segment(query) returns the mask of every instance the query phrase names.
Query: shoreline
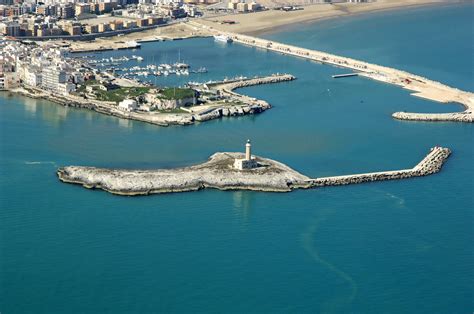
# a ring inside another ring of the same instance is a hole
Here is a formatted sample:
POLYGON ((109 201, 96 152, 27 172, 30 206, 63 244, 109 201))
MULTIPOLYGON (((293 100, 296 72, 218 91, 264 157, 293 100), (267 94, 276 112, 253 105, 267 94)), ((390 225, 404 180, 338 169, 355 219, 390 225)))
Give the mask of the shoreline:
POLYGON ((384 0, 375 2, 363 3, 312 4, 303 6, 304 10, 292 11, 287 12, 270 10, 244 14, 232 14, 192 20, 193 21, 227 32, 238 33, 248 35, 258 35, 279 32, 287 28, 300 24, 311 24, 330 19, 377 13, 387 11, 393 11, 439 5, 454 5, 468 3, 463 0, 456 0, 456 2, 448 2, 441 0, 411 0, 406 1, 398 0, 384 0), (225 20, 232 20, 236 22, 235 24, 220 24, 225 20))
POLYGON ((32 99, 42 99, 61 106, 88 110, 122 119, 139 121, 163 127, 173 126, 171 125, 183 126, 192 125, 197 123, 226 117, 229 118, 263 113, 267 110, 273 108, 270 104, 264 100, 257 99, 235 92, 233 90, 249 86, 254 86, 284 82, 288 82, 297 79, 289 74, 275 74, 268 76, 242 79, 233 81, 219 81, 209 86, 210 90, 217 91, 235 100, 239 100, 241 103, 232 103, 226 104, 218 101, 205 103, 190 107, 181 107, 183 113, 161 112, 123 111, 118 108, 115 102, 101 101, 83 98, 71 95, 57 95, 35 88, 26 88, 22 87, 11 90, 0 90, 0 95, 3 91, 8 95, 12 95, 31 98, 32 99))
POLYGON ((437 2, 421 3, 381 8, 375 8, 368 10, 357 12, 352 12, 344 13, 337 15, 320 17, 316 17, 288 23, 284 25, 277 25, 270 27, 264 28, 251 32, 242 32, 242 34, 253 36, 257 36, 274 34, 284 32, 289 30, 300 25, 305 25, 314 24, 330 20, 334 20, 343 18, 348 17, 357 17, 361 16, 366 15, 376 14, 384 12, 393 12, 416 9, 420 8, 440 6, 450 6, 458 4, 468 3, 464 1, 458 2, 437 2))

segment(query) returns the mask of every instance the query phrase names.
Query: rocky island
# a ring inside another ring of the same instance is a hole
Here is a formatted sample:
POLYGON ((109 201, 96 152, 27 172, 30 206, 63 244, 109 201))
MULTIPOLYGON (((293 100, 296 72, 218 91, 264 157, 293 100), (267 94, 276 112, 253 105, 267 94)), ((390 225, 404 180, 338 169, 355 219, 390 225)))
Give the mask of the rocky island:
POLYGON ((246 146, 246 153, 217 153, 211 156, 207 162, 189 167, 173 169, 147 170, 120 170, 89 167, 71 166, 59 168, 57 172, 59 179, 64 182, 78 184, 91 189, 101 189, 114 194, 125 195, 146 195, 160 193, 195 191, 207 188, 213 188, 221 190, 249 190, 275 192, 287 192, 300 188, 304 189, 335 185, 343 185, 367 182, 400 179, 430 175, 439 171, 451 152, 448 148, 434 147, 423 160, 411 169, 319 178, 313 179, 296 171, 278 161, 251 155, 249 141, 246 146))

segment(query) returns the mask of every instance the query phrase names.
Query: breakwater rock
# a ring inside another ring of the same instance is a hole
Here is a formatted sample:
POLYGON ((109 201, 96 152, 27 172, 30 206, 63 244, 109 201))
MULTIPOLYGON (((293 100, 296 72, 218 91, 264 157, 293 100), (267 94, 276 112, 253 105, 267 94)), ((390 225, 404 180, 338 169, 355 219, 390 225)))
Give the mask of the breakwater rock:
POLYGON ((470 123, 474 122, 474 113, 467 110, 466 111, 454 113, 441 113, 437 114, 433 113, 419 113, 397 112, 392 114, 393 118, 401 120, 422 121, 441 121, 462 122, 466 122, 470 123))
POLYGON ((415 177, 426 176, 440 171, 442 166, 451 153, 451 152, 448 148, 434 147, 426 157, 419 163, 415 167, 410 169, 378 172, 330 177, 311 179, 311 186, 314 187, 341 185, 355 184, 367 182, 403 179, 415 177))
POLYGON ((227 82, 217 83, 219 84, 210 85, 212 88, 230 91, 234 90, 234 89, 246 87, 258 85, 275 83, 291 81, 296 79, 296 77, 290 74, 273 74, 273 75, 262 77, 257 77, 249 79, 235 80, 227 82))
POLYGON ((238 170, 233 167, 234 159, 243 158, 243 154, 237 153, 216 153, 206 162, 198 165, 177 169, 147 170, 123 170, 89 167, 71 166, 59 168, 57 173, 60 180, 67 183, 79 184, 87 188, 104 190, 118 195, 145 195, 159 193, 194 191, 206 188, 213 188, 223 190, 249 190, 279 192, 287 192, 300 188, 304 189, 336 185, 342 185, 425 176, 438 172, 451 153, 449 149, 435 146, 424 159, 414 167, 409 169, 320 178, 312 179, 277 161, 260 157, 255 157, 259 166, 253 169, 243 170, 238 170))

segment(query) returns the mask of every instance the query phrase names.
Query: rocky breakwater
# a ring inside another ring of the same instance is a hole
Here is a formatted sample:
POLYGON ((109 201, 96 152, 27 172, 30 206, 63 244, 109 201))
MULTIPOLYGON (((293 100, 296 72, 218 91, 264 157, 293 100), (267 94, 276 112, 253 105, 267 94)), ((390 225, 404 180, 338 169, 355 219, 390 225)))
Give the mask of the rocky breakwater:
POLYGON ((310 187, 309 178, 281 163, 270 159, 256 157, 259 167, 247 170, 238 170, 233 167, 235 158, 244 158, 243 154, 237 153, 215 153, 207 162, 197 165, 183 168, 156 170, 119 170, 72 166, 60 168, 57 172, 59 179, 64 182, 82 185, 87 188, 104 190, 114 194, 125 195, 145 195, 159 193, 194 191, 206 188, 213 188, 223 190, 248 190, 282 192, 288 192, 295 188, 310 187))
POLYGON ((235 89, 245 87, 265 84, 276 83, 295 80, 297 78, 290 74, 271 74, 273 75, 263 77, 259 77, 247 79, 230 81, 231 82, 225 82, 218 84, 214 85, 214 88, 228 91, 232 91, 235 89))
POLYGON ((436 173, 440 171, 442 166, 451 153, 451 152, 448 148, 438 147, 434 147, 426 157, 412 169, 399 170, 393 171, 387 171, 370 173, 349 175, 329 177, 318 178, 310 180, 311 184, 311 187, 318 187, 340 185, 344 185, 378 181, 402 179, 424 176, 436 173))
POLYGON ((392 117, 399 120, 424 121, 441 121, 462 122, 466 122, 470 123, 474 122, 474 113, 468 110, 462 112, 448 113, 437 113, 439 114, 431 113, 420 113, 398 112, 392 113, 392 117))

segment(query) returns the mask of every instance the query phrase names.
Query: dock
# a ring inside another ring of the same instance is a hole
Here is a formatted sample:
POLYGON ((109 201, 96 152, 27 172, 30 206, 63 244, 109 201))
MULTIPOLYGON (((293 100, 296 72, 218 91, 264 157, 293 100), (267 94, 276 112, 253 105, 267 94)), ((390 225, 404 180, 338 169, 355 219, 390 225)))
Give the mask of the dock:
POLYGON ((332 78, 342 78, 349 77, 358 76, 358 73, 349 73, 345 74, 342 74, 332 75, 332 78))

